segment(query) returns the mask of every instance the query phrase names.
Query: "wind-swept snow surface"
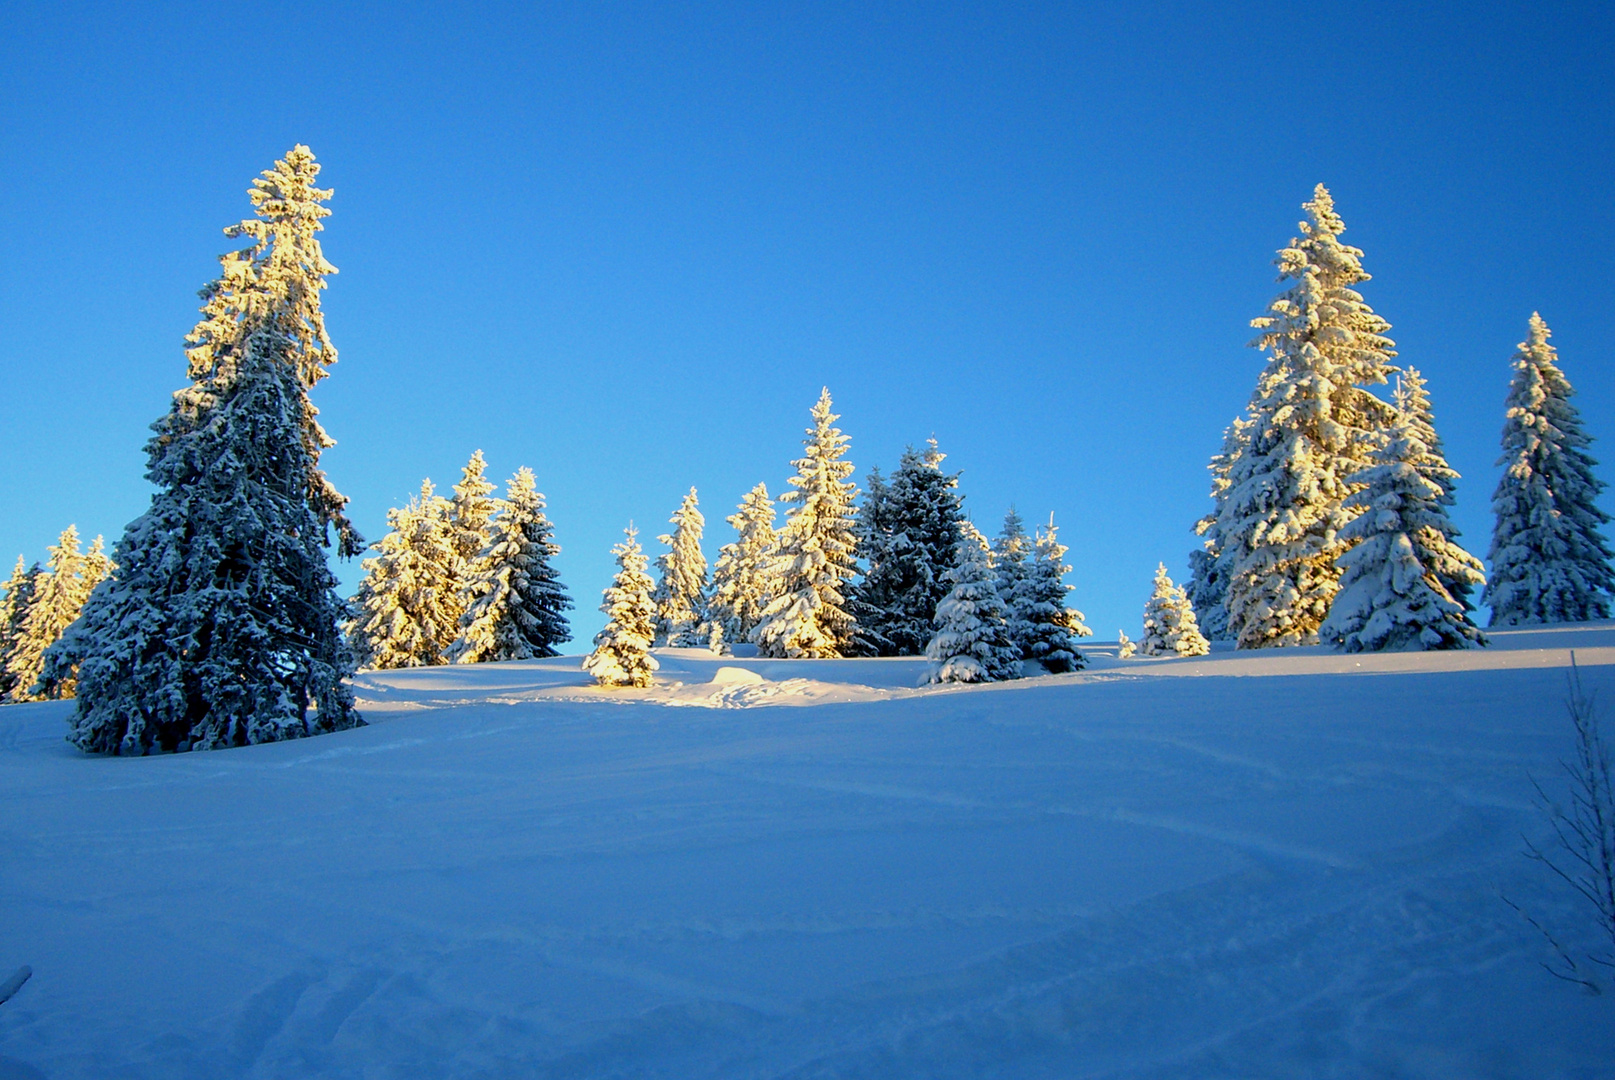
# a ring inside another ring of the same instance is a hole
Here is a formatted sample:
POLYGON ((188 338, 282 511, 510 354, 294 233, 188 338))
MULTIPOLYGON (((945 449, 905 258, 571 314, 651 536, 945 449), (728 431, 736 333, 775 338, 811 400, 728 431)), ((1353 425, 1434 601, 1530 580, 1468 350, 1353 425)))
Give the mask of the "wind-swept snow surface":
POLYGON ((924 659, 779 661, 665 649, 654 687, 598 689, 571 658, 365 673, 353 683, 369 727, 286 743, 155 758, 85 758, 64 741, 68 702, 0 707, 0 972, 31 965, 34 977, 0 1008, 0 1077, 748 1077, 1594 1077, 1615 1063, 1615 998, 1586 996, 1542 971, 1543 940, 1497 897, 1500 890, 1574 943, 1581 931, 1575 902, 1520 855, 1521 834, 1546 842, 1527 773, 1556 789, 1555 761, 1572 750, 1562 703, 1570 647, 1588 688, 1615 702, 1615 624, 1498 633, 1487 651, 1337 656, 1311 648, 1123 661, 1093 646, 1089 671, 980 686, 922 687, 924 659))

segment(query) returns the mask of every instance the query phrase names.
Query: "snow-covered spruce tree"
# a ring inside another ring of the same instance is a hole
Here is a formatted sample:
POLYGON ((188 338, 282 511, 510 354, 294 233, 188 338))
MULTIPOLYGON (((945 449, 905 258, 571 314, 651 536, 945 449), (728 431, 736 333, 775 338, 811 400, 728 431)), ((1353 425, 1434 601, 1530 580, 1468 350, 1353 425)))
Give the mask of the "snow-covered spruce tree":
POLYGON ((594 638, 594 649, 582 666, 601 686, 650 686, 659 663, 651 654, 655 630, 656 606, 651 594, 653 584, 647 572, 649 562, 637 540, 637 530, 630 523, 624 541, 614 546, 613 552, 619 568, 612 585, 605 590, 600 610, 608 616, 608 623, 594 638))
MULTIPOLYGON (((97 535, 80 562, 76 579, 64 583, 68 591, 67 604, 73 614, 62 630, 62 634, 79 618, 85 605, 97 586, 109 577, 115 568, 105 550, 104 537, 97 535)), ((40 688, 47 697, 59 699, 76 696, 76 675, 53 674, 40 688)), ((30 616, 35 608, 31 603, 30 616)), ((61 639, 59 633, 54 641, 61 639)))
MULTIPOLYGON (((1442 528, 1449 527, 1440 485, 1422 475, 1417 463, 1429 458, 1428 448, 1413 432, 1413 426, 1402 417, 1385 432, 1374 464, 1348 479, 1362 488, 1348 501, 1362 513, 1342 528, 1342 539, 1354 545, 1339 560, 1344 573, 1327 619, 1318 631, 1321 640, 1348 652, 1389 650, 1465 648, 1486 642, 1460 602, 1453 598, 1431 568, 1438 562, 1450 567, 1475 562, 1445 535, 1442 528)), ((1470 568, 1472 587, 1484 579, 1477 564, 1470 568)))
POLYGON ((708 607, 709 621, 721 628, 722 640, 744 642, 761 619, 772 596, 769 569, 777 544, 775 505, 764 484, 759 483, 745 496, 734 514, 725 519, 738 533, 736 541, 721 548, 714 567, 711 598, 708 607))
POLYGON ((1081 612, 1065 606, 1066 594, 1072 587, 1062 580, 1071 567, 1062 561, 1068 547, 1059 543, 1052 515, 1049 524, 1037 531, 1025 580, 1010 601, 1011 618, 1027 627, 1027 638, 1022 654, 1024 659, 1037 661, 1050 673, 1063 673, 1081 669, 1087 663, 1077 648, 1076 638, 1091 636, 1081 612))
POLYGON ((856 623, 853 638, 844 653, 849 656, 870 657, 896 655, 895 645, 874 628, 882 621, 882 614, 891 604, 891 598, 884 593, 891 580, 883 570, 888 557, 892 533, 890 515, 890 489, 878 466, 873 466, 867 476, 853 526, 855 541, 855 560, 862 568, 861 579, 846 584, 846 610, 856 623))
POLYGON ((696 490, 693 486, 669 521, 675 526, 672 533, 658 536, 658 541, 670 549, 656 560, 660 579, 653 597, 657 605, 656 626, 656 643, 678 647, 698 647, 706 644, 710 634, 702 631, 708 586, 708 565, 701 548, 705 520, 699 510, 696 490))
POLYGON ((221 256, 222 275, 202 291, 204 317, 186 341, 192 385, 180 391, 147 445, 149 479, 158 487, 149 510, 129 526, 116 548, 114 574, 93 593, 80 619, 46 657, 45 683, 77 676, 77 705, 70 739, 86 751, 125 753, 241 745, 337 730, 362 724, 343 680, 353 667, 338 624, 345 610, 325 558, 333 526, 341 554, 356 554, 364 544, 343 513, 346 502, 319 469, 319 453, 330 445, 307 393, 337 357, 324 328, 319 295, 330 272, 317 239, 330 191, 315 187, 319 167, 306 147, 298 146, 257 179, 249 193, 257 215, 225 231, 253 245, 221 256))
POLYGON ((794 490, 782 494, 781 501, 792 503, 779 539, 778 553, 769 572, 776 582, 776 594, 752 635, 762 655, 777 658, 838 657, 846 654, 856 633, 856 622, 845 608, 844 585, 856 572, 853 524, 857 486, 845 479, 855 470, 851 462, 843 460, 850 440, 832 425, 839 417, 831 412, 831 394, 826 387, 811 412, 815 425, 807 430, 804 456, 792 462, 798 473, 788 480, 794 490))
POLYGON ((945 572, 952 568, 961 533, 962 501, 957 489, 958 474, 943 473, 941 464, 945 457, 931 438, 923 453, 907 447, 894 473, 881 508, 887 532, 880 546, 881 562, 871 566, 864 580, 863 600, 870 605, 865 616, 875 621, 867 628, 871 635, 891 642, 890 655, 920 655, 933 637, 933 620, 939 601, 950 591, 945 572))
POLYGON ((1349 478, 1371 463, 1374 435, 1390 423, 1395 410, 1362 387, 1386 381, 1393 355, 1388 323, 1373 312, 1353 287, 1370 278, 1361 268, 1361 251, 1339 242, 1344 226, 1322 184, 1305 207, 1310 219, 1300 224, 1302 236, 1277 254, 1281 280, 1294 282, 1253 325, 1263 332, 1252 344, 1271 353, 1249 406, 1250 442, 1231 467, 1226 498, 1217 522, 1219 573, 1224 567, 1229 628, 1240 649, 1313 643, 1338 588, 1340 571, 1335 562, 1348 545, 1339 532, 1357 513, 1346 502, 1355 490, 1349 478))
POLYGON ((48 570, 37 574, 32 581, 26 609, 21 612, 12 648, 6 652, 6 676, 12 701, 71 698, 75 695, 76 679, 71 671, 44 678, 47 652, 78 619, 93 590, 109 575, 113 567, 105 553, 103 537, 96 536, 87 552, 79 553, 76 527, 69 526, 52 550, 48 570))
POLYGON ((324 205, 333 191, 316 187, 320 167, 309 148, 299 144, 253 181, 248 193, 256 215, 224 229, 225 236, 253 241, 250 246, 220 256, 221 275, 201 291, 203 318, 186 338, 191 387, 179 393, 185 398, 162 420, 159 434, 174 438, 205 411, 210 394, 231 381, 235 364, 246 355, 249 337, 263 330, 280 335, 276 347, 294 368, 303 391, 298 406, 300 435, 311 470, 307 499, 322 529, 335 528, 338 554, 345 559, 359 555, 367 545, 344 514, 347 502, 318 467, 321 452, 335 444, 317 421, 318 411, 306 393, 327 375, 339 356, 326 331, 320 299, 327 277, 338 270, 325 260, 317 235, 331 211, 324 205))
POLYGON ((1225 504, 1233 467, 1248 446, 1253 420, 1246 416, 1236 417, 1225 431, 1222 449, 1213 456, 1207 468, 1212 474, 1211 496, 1214 506, 1213 511, 1195 524, 1196 534, 1202 537, 1202 547, 1190 553, 1191 579, 1186 591, 1202 631, 1210 640, 1228 640, 1229 634, 1226 601, 1226 575, 1228 564, 1221 562, 1222 544, 1218 521, 1225 504))
POLYGON ((491 543, 472 560, 478 572, 464 585, 460 635, 448 651, 448 659, 456 664, 559 656, 557 646, 570 639, 570 628, 564 612, 573 606, 550 561, 561 549, 553 540, 553 528, 545 514, 545 497, 537 491, 533 472, 524 466, 510 479, 500 513, 491 523, 491 543))
POLYGON ((951 587, 938 605, 934 618, 936 632, 927 644, 924 655, 933 662, 927 680, 932 683, 1002 681, 1020 676, 1021 652, 1010 637, 1005 606, 996 589, 987 546, 980 539, 980 534, 971 528, 972 535, 962 536, 945 576, 951 587))
POLYGON ((4 596, 0 598, 0 704, 12 700, 10 696, 16 682, 10 673, 10 659, 19 640, 33 595, 44 572, 37 562, 28 568, 24 556, 19 555, 13 574, 4 585, 4 596))
POLYGON ((482 451, 478 448, 463 469, 460 482, 453 486, 448 531, 455 558, 451 595, 457 625, 467 599, 465 591, 472 580, 480 576, 484 570, 481 560, 493 537, 492 518, 501 509, 499 500, 491 496, 496 487, 485 478, 486 464, 482 451))
POLYGON ((85 575, 86 561, 75 526, 69 525, 50 552, 46 571, 33 582, 32 595, 6 659, 6 676, 12 701, 34 701, 74 696, 71 674, 47 687, 38 686, 45 662, 45 653, 78 617, 87 595, 85 575))
POLYGON ((1127 659, 1132 657, 1135 653, 1137 648, 1136 643, 1129 639, 1123 630, 1118 630, 1117 640, 1118 642, 1118 659, 1127 659))
POLYGON ((358 613, 349 632, 355 657, 361 667, 381 669, 445 664, 445 651, 458 635, 459 602, 455 595, 458 559, 452 529, 452 503, 436 494, 431 480, 425 479, 418 495, 405 506, 388 511, 389 532, 375 547, 378 555, 361 563, 366 575, 352 603, 358 613))
POLYGON ((967 518, 962 518, 958 521, 958 525, 961 541, 970 541, 980 548, 987 560, 988 569, 994 571, 996 583, 996 558, 991 540, 977 528, 973 522, 967 518))
POLYGON ((1492 605, 1491 627, 1607 619, 1615 586, 1611 551, 1600 528, 1611 520, 1594 501, 1606 485, 1592 474, 1596 461, 1586 451, 1592 440, 1583 430, 1578 410, 1568 401, 1574 392, 1556 362, 1556 350, 1547 342, 1551 332, 1539 314, 1532 313, 1528 338, 1516 352, 1502 439, 1503 455, 1498 462, 1505 470, 1491 501, 1496 517, 1489 559, 1492 570, 1481 602, 1492 605))
POLYGON ((97 586, 111 575, 115 567, 105 548, 104 537, 98 535, 94 539, 85 554, 81 575, 80 589, 82 600, 87 602, 88 598, 97 586))
POLYGON ((1445 461, 1443 443, 1434 426, 1434 417, 1426 381, 1416 367, 1405 366, 1394 380, 1392 400, 1398 414, 1397 420, 1406 425, 1410 434, 1426 447, 1426 455, 1414 466, 1420 475, 1432 481, 1442 491, 1441 506, 1455 505, 1456 480, 1460 477, 1445 461))
POLYGON ((1022 593, 1029 571, 1029 559, 1033 551, 1033 539, 1025 532, 1023 520, 1013 506, 1006 513, 1001 533, 994 542, 992 559, 995 587, 1007 606, 1006 614, 1011 639, 1024 657, 1031 640, 1031 628, 1014 605, 1014 598, 1022 593))
POLYGON ((1209 654, 1209 642, 1199 629, 1195 614, 1185 590, 1175 585, 1168 575, 1165 565, 1161 562, 1155 575, 1152 595, 1146 603, 1143 615, 1144 635, 1137 644, 1138 651, 1150 656, 1199 656, 1209 654))
MULTIPOLYGON (((1483 564, 1455 541, 1460 532, 1450 519, 1447 509, 1455 504, 1455 491, 1459 475, 1446 461, 1440 437, 1435 431, 1433 414, 1425 382, 1416 368, 1407 367, 1398 379, 1393 396, 1399 422, 1407 425, 1407 432, 1424 447, 1423 453, 1413 453, 1408 462, 1422 478, 1441 490, 1441 495, 1427 512, 1431 522, 1419 527, 1418 543, 1425 569, 1434 575, 1449 595, 1468 612, 1475 610, 1471 598, 1476 589, 1484 585, 1485 573, 1483 564)), ((1389 447, 1388 440, 1382 440, 1382 446, 1389 447)))
MULTIPOLYGON (((131 753, 237 746, 332 731, 361 724, 344 682, 353 665, 338 626, 345 609, 325 557, 328 520, 310 503, 325 487, 303 441, 305 388, 299 380, 292 342, 266 319, 226 375, 199 388, 210 398, 194 423, 162 424, 150 444, 148 477, 159 487, 148 512, 131 524, 117 547, 115 574, 92 595, 83 616, 47 658, 45 681, 62 680, 78 669, 78 706, 71 740, 89 752, 131 753)), ((187 394, 180 394, 175 411, 185 408, 187 394)))

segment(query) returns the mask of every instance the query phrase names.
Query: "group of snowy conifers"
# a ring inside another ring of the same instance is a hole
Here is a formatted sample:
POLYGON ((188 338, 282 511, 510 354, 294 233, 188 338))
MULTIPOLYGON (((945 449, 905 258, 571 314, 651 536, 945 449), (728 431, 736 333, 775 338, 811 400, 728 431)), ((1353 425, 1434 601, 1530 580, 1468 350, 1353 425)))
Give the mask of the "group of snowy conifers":
MULTIPOLYGON (((95 539, 87 552, 81 549, 77 528, 70 524, 50 550, 47 566, 28 565, 21 555, 0 599, 0 703, 40 700, 46 693, 38 684, 44 668, 46 652, 78 618, 91 592, 113 570, 100 536, 95 539)), ((53 689, 64 695, 73 692, 70 680, 53 689)))
MULTIPOLYGON (((1030 538, 1012 511, 996 544, 990 544, 964 517, 955 474, 946 474, 937 447, 907 452, 889 483, 874 469, 860 504, 827 390, 814 407, 804 453, 781 501, 789 505, 784 526, 776 529, 776 506, 762 483, 750 490, 729 520, 738 538, 722 548, 711 573, 701 546, 705 522, 693 488, 670 520, 674 530, 657 538, 668 549, 656 560, 657 580, 632 524, 613 552, 619 568, 600 608, 609 618, 584 666, 604 686, 646 686, 653 678, 655 645, 704 646, 722 654, 734 643, 751 642, 763 656, 786 658, 928 655, 936 681, 985 681, 1016 677, 1027 659, 1057 673, 1082 666, 1074 638, 1087 633, 1080 613, 1065 606, 1064 552, 1052 523, 1030 538)), ((368 561, 350 631, 360 665, 382 668, 551 656, 570 633, 562 612, 571 605, 548 560, 558 549, 528 471, 519 472, 504 500, 493 500, 479 451, 467 466, 452 500, 435 496, 428 480, 419 498, 389 514, 391 530, 368 561)))
POLYGON ((693 488, 671 520, 675 531, 658 539, 669 549, 658 561, 661 582, 653 583, 633 525, 614 550, 619 570, 601 608, 609 618, 584 666, 603 685, 646 686, 656 668, 653 645, 706 646, 721 653, 729 642, 753 642, 762 656, 787 658, 923 655, 931 658, 933 682, 977 682, 1018 677, 1024 661, 1035 661, 1051 672, 1072 671, 1083 664, 1074 639, 1088 633, 1080 613, 1065 606, 1064 553, 1052 524, 1029 538, 1012 510, 996 544, 990 544, 963 515, 956 474, 944 473, 934 440, 923 454, 909 449, 889 483, 874 469, 860 506, 843 435, 826 389, 812 409, 813 423, 782 501, 788 505, 784 527, 775 529, 775 507, 762 483, 750 491, 729 521, 738 539, 722 548, 711 578, 700 545, 704 523, 693 488))
POLYGON ((1300 236, 1278 254, 1281 279, 1293 283, 1254 324, 1269 358, 1246 410, 1227 430, 1223 451, 1212 459, 1214 512, 1198 523, 1205 546, 1191 555, 1193 578, 1188 593, 1205 631, 1247 648, 1324 642, 1349 651, 1413 648, 1453 648, 1485 643, 1471 616, 1474 591, 1484 585, 1494 627, 1608 618, 1615 582, 1609 549, 1598 528, 1610 519, 1594 505, 1600 490, 1567 381, 1557 367, 1546 324, 1533 313, 1528 338, 1516 354, 1503 435, 1504 473, 1492 501, 1496 516, 1489 583, 1479 560, 1460 547, 1449 513, 1457 475, 1445 462, 1424 382, 1415 368, 1402 369, 1390 402, 1368 391, 1396 374, 1389 323, 1373 312, 1354 287, 1367 280, 1359 250, 1339 242, 1343 224, 1326 189, 1318 185, 1300 236))
POLYGON ((533 473, 524 466, 508 481, 504 498, 493 498, 494 486, 484 478, 486 463, 478 450, 467 464, 450 500, 436 495, 429 479, 423 483, 419 496, 404 507, 388 511, 389 532, 375 547, 377 555, 363 563, 366 573, 356 597, 349 634, 360 667, 391 668, 555 656, 571 634, 564 612, 573 606, 550 560, 559 552, 533 473))
MULTIPOLYGON (((97 545, 84 554, 70 528, 44 568, 17 568, 0 603, 0 689, 10 700, 77 695, 70 739, 88 752, 129 753, 235 746, 360 726, 346 680, 357 668, 550 655, 568 637, 568 600, 549 563, 557 548, 531 473, 521 469, 496 501, 477 455, 449 501, 425 486, 419 499, 393 512, 355 603, 339 598, 326 549, 350 558, 366 549, 318 462, 330 441, 307 394, 336 359, 319 303, 329 273, 317 236, 328 213, 313 154, 300 144, 252 183, 253 216, 224 230, 243 245, 224 256, 187 343, 188 379, 146 445, 152 501, 107 557, 97 545)), ((1367 278, 1321 185, 1299 239, 1279 254, 1282 277, 1294 284, 1257 323, 1270 358, 1249 405, 1213 462, 1215 512, 1204 519, 1187 594, 1160 573, 1146 615, 1145 652, 1186 655, 1205 649, 1199 628, 1252 648, 1326 640, 1346 649, 1463 646, 1482 640, 1469 617, 1482 566, 1458 546, 1448 514, 1456 475, 1445 463, 1418 372, 1403 370, 1393 402, 1368 392, 1394 373, 1388 327, 1353 289, 1367 278)), ((1063 552, 1052 526, 1030 539, 1013 513, 992 545, 960 515, 955 476, 942 473, 940 453, 910 451, 890 481, 872 472, 860 507, 827 391, 818 402, 779 531, 766 489, 755 488, 731 520, 739 532, 707 582, 694 492, 676 517, 656 585, 630 525, 588 668, 603 684, 644 683, 652 642, 752 642, 768 657, 928 654, 937 680, 1010 678, 1027 659, 1055 672, 1080 666, 1081 615, 1065 605, 1063 552)), ((1486 601, 1497 625, 1606 618, 1615 583, 1585 437, 1541 319, 1533 317, 1510 392, 1486 601)))

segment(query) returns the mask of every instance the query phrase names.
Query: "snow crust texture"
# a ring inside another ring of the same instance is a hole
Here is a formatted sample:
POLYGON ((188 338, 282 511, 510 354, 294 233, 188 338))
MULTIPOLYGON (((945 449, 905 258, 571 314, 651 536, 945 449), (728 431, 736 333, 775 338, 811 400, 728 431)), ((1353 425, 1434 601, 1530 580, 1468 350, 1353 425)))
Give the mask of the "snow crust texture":
POLYGON ((1498 631, 1489 650, 1340 655, 1319 647, 1117 661, 1113 646, 1085 644, 1086 671, 974 686, 922 687, 924 658, 790 661, 666 649, 653 687, 598 689, 574 657, 367 672, 353 682, 370 727, 219 752, 138 758, 85 757, 61 739, 71 702, 0 706, 0 972, 30 965, 34 977, 0 1008, 0 1076, 59 1078, 768 1078, 1597 1077, 1615 1060, 1611 1001, 1578 993, 1541 971, 1542 939, 1497 898, 1499 889, 1575 942, 1576 906, 1520 855, 1521 834, 1545 842, 1527 774, 1551 784, 1570 739, 1561 704, 1570 647, 1592 692, 1615 679, 1615 625, 1498 631))

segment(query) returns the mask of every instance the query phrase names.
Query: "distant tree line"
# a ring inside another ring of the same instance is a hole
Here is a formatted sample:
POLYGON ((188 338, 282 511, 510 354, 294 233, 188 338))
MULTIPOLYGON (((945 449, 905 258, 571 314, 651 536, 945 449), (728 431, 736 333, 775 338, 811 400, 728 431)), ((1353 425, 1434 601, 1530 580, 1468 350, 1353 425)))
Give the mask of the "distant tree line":
POLYGON ((1028 660, 1051 672, 1076 671, 1084 662, 1075 639, 1089 634, 1081 613, 1066 605, 1065 552, 1052 521, 1031 537, 1012 508, 997 541, 988 541, 965 517, 956 474, 946 473, 935 439, 925 451, 907 450, 889 481, 874 468, 862 493, 849 479, 854 470, 827 388, 810 411, 813 421, 781 502, 787 506, 784 524, 776 528, 776 507, 763 483, 752 488, 727 520, 739 535, 719 552, 711 576, 701 545, 704 523, 694 488, 683 499, 660 542, 669 549, 656 560, 660 579, 652 581, 634 527, 614 550, 620 568, 601 609, 610 616, 588 665, 602 684, 643 686, 652 678, 654 645, 704 646, 720 654, 741 643, 753 644, 761 656, 790 659, 924 655, 932 660, 931 677, 937 681, 989 681, 1017 677, 1028 660))
MULTIPOLYGON (((42 568, 20 559, 0 598, 0 694, 7 701, 76 696, 70 740, 88 752, 139 753, 238 746, 360 726, 347 679, 357 669, 550 657, 569 639, 571 600, 552 563, 559 549, 532 471, 521 467, 496 499, 479 450, 447 500, 425 481, 417 499, 392 511, 353 600, 339 598, 326 551, 350 557, 367 549, 318 462, 331 441, 307 395, 337 359, 319 303, 331 267, 317 240, 331 192, 315 186, 320 167, 307 147, 297 146, 252 183, 253 216, 224 230, 243 245, 220 256, 221 274, 201 290, 202 317, 187 339, 188 378, 145 446, 153 501, 106 556, 99 540, 85 553, 70 526, 42 568)), ((1539 315, 1516 353, 1503 433, 1504 473, 1493 498, 1492 578, 1460 544, 1449 516, 1458 477, 1445 460, 1424 380, 1414 367, 1395 368, 1388 326, 1355 289, 1369 279, 1325 188, 1317 187, 1299 236, 1277 258, 1286 290, 1254 324, 1269 361, 1211 463, 1214 510, 1200 521, 1187 590, 1158 570, 1138 648, 1147 655, 1200 655, 1214 638, 1251 648, 1324 642, 1345 650, 1466 647, 1486 641, 1472 620, 1477 590, 1496 627, 1608 618, 1615 582, 1587 437, 1539 315), (1389 400, 1370 392, 1396 378, 1389 400)), ((861 492, 826 388, 780 504, 758 483, 728 519, 738 534, 710 567, 700 547, 705 524, 693 487, 672 517, 655 579, 632 524, 614 551, 619 569, 601 604, 608 619, 584 665, 602 685, 647 685, 655 646, 704 646, 719 654, 744 641, 768 658, 927 656, 932 681, 988 681, 1082 667, 1083 615, 1066 604, 1068 566, 1052 520, 1029 535, 1013 507, 993 541, 974 528, 936 442, 905 452, 889 478, 872 469, 861 492)))

